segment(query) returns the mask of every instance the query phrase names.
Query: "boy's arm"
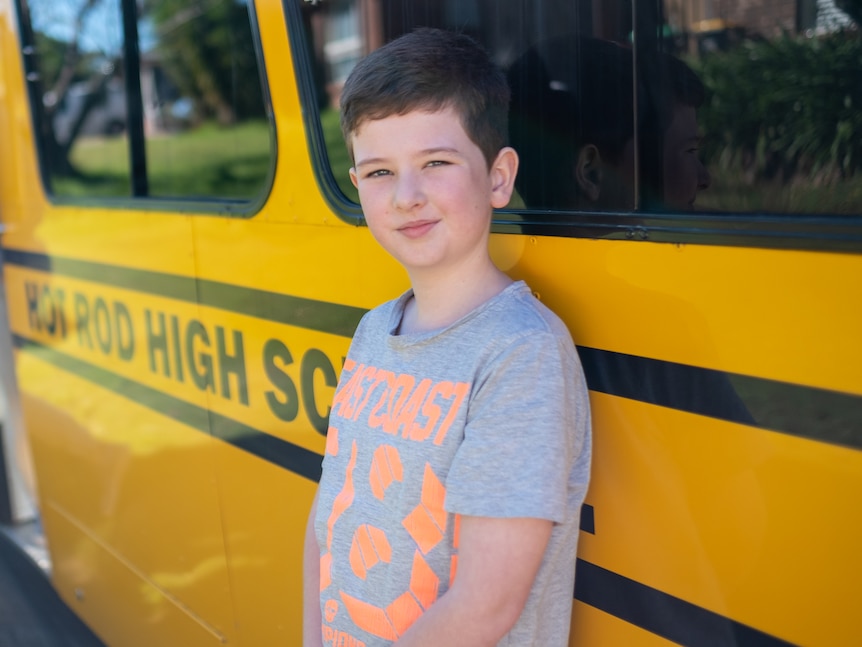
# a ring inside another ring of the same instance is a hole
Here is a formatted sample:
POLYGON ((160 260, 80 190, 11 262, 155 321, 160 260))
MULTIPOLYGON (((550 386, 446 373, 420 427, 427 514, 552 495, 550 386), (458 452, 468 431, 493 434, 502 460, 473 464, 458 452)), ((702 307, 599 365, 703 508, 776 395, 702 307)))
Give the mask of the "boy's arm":
POLYGON ((318 496, 316 492, 309 516, 306 529, 304 548, 303 571, 303 647, 322 647, 322 620, 320 606, 320 553, 314 530, 314 522, 316 514, 318 496))
POLYGON ((530 518, 496 518, 463 516, 461 521, 456 578, 451 588, 426 611, 396 643, 397 647, 411 647, 448 645, 446 647, 496 645, 519 619, 540 566, 551 534, 552 521, 530 518))

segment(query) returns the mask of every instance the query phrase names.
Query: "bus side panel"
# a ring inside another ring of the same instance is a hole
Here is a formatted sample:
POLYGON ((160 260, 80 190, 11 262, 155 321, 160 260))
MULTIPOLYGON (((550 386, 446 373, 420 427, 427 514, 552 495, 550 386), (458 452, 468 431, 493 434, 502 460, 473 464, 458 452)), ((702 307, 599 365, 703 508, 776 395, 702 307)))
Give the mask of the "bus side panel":
POLYGON ((54 565, 53 581, 60 594, 103 636, 115 635, 115 644, 151 644, 175 633, 182 644, 209 644, 230 638, 234 631, 214 469, 214 441, 209 437, 207 397, 211 379, 206 370, 219 335, 202 327, 197 312, 189 220, 184 217, 53 206, 33 199, 21 217, 34 219, 32 236, 14 233, 4 239, 8 299, 17 352, 17 372, 26 403, 25 416, 33 449, 47 541, 54 565), (165 272, 177 277, 159 296, 165 272))
MULTIPOLYGON (((153 509, 176 497, 175 492, 166 492, 167 484, 147 480, 146 485, 137 484, 139 492, 134 505, 126 492, 141 476, 142 459, 133 460, 125 446, 100 442, 84 425, 67 412, 68 402, 51 403, 49 398, 24 393, 23 400, 30 431, 34 457, 41 470, 41 521, 51 549, 53 583, 70 608, 89 624, 107 644, 140 647, 162 643, 168 635, 174 644, 205 646, 222 643, 221 637, 184 605, 179 596, 186 597, 187 583, 193 579, 188 573, 144 573, 139 560, 130 561, 129 552, 115 536, 110 525, 122 523, 121 516, 135 516, 136 543, 157 548, 160 538, 173 532, 157 522, 165 514, 154 514, 153 509), (98 520, 83 519, 80 500, 91 500, 103 515, 98 520), (125 515, 118 514, 117 505, 126 505, 125 515)), ((22 351, 19 355, 19 369, 27 382, 33 378, 50 388, 62 388, 66 395, 94 402, 93 386, 85 381, 58 376, 54 367, 22 351)), ((149 410, 127 401, 113 403, 101 400, 97 407, 121 406, 126 420, 152 427, 161 423, 149 410)), ((199 448, 196 452, 172 452, 174 458, 160 461, 180 460, 184 463, 201 455, 199 448)), ((183 546, 173 545, 177 553, 185 552, 183 546)), ((213 572, 205 575, 212 582, 213 572)))
MULTIPOLYGON (((843 254, 538 238, 532 238, 511 273, 524 278, 569 324, 587 370, 594 416, 594 476, 587 502, 592 508, 593 532, 582 532, 576 598, 683 644, 700 644, 706 634, 717 631, 725 645, 747 627, 796 644, 843 645, 862 635, 862 625, 853 607, 862 592, 856 575, 862 572, 862 559, 856 549, 862 534, 854 493, 862 489, 862 454, 858 436, 860 384, 852 373, 862 360, 856 332, 862 324, 859 301, 848 297, 862 271, 861 257, 843 254), (654 621, 662 609, 671 622, 654 621)), ((580 644, 601 630, 589 625, 599 617, 576 605, 572 644, 580 644)))

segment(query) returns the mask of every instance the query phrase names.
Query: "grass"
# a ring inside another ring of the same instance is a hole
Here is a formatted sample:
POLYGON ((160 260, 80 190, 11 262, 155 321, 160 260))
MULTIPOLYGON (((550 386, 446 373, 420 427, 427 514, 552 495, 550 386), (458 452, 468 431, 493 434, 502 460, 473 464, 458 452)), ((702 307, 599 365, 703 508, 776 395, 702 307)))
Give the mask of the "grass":
POLYGON ((752 212, 810 214, 858 214, 862 208, 862 173, 835 183, 824 183, 801 176, 789 182, 762 180, 752 183, 745 180, 741 172, 731 169, 724 171, 711 170, 712 182, 708 189, 698 194, 697 207, 729 212, 752 212))
MULTIPOLYGON (((269 127, 265 121, 255 121, 224 128, 208 124, 191 131, 148 137, 146 145, 148 181, 151 196, 170 198, 218 198, 248 200, 256 198, 265 190, 272 159, 269 127)), ((79 139, 73 147, 71 160, 81 177, 54 179, 53 188, 55 195, 70 197, 85 196, 130 196, 128 141, 126 137, 91 137, 79 139)))

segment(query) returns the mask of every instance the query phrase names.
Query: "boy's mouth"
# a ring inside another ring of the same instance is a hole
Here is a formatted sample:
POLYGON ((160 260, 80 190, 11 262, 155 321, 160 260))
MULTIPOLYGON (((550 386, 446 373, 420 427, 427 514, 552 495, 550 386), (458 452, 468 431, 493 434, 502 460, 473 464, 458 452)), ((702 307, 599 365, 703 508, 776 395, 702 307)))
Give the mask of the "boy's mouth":
POLYGON ((437 220, 420 220, 410 222, 398 228, 398 231, 408 238, 419 238, 427 233, 437 224, 437 220))

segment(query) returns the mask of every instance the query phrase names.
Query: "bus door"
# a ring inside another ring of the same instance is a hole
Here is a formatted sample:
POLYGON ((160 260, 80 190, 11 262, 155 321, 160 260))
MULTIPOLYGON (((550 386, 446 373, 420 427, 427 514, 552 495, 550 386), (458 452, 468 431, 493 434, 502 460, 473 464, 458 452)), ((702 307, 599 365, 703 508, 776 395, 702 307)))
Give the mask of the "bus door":
MULTIPOLYGON (((185 133, 208 122, 215 133, 234 105, 202 98, 208 93, 192 83, 187 69, 177 69, 172 52, 185 24, 199 24, 161 4, 148 14, 136 15, 136 2, 23 0, 16 5, 32 121, 29 125, 32 146, 18 155, 19 186, 31 187, 4 217, 10 229, 2 242, 21 395, 37 472, 41 520, 49 540, 53 580, 62 597, 110 644, 153 645, 169 634, 178 645, 206 645, 232 641, 235 634, 216 477, 216 442, 209 433, 210 355, 222 338, 203 324, 199 308, 192 222, 203 201, 245 204, 241 182, 214 182, 195 170, 210 155, 208 138, 190 139, 185 133)), ((206 14, 201 20, 225 24, 236 17, 206 14)))
POLYGON ((207 350, 207 394, 211 435, 220 441, 216 450, 219 495, 237 624, 241 625, 243 645, 293 644, 301 627, 302 550, 307 516, 320 471, 329 407, 351 336, 368 303, 360 257, 367 231, 338 218, 318 190, 307 141, 293 57, 307 53, 291 49, 286 13, 300 17, 300 3, 259 2, 254 4, 249 36, 258 55, 259 70, 245 73, 252 79, 267 79, 257 107, 236 124, 237 137, 218 142, 224 165, 237 174, 261 173, 258 184, 249 184, 248 202, 234 213, 199 215, 193 219, 200 324, 211 342, 207 350))

